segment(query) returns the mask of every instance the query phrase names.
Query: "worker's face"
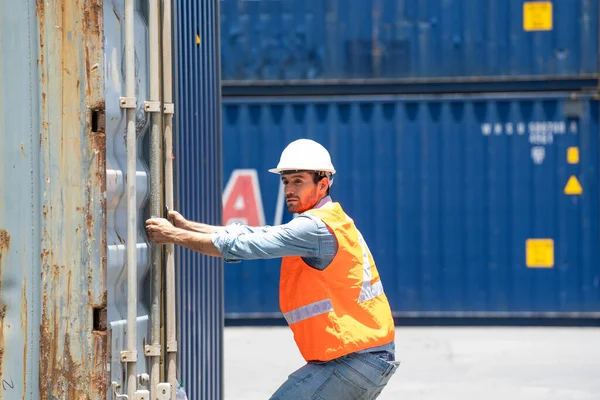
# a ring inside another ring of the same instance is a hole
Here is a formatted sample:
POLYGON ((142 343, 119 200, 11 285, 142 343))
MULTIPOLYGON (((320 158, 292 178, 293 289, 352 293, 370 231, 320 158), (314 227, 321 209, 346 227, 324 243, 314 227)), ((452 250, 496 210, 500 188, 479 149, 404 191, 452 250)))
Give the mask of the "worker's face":
POLYGON ((285 191, 287 208, 290 213, 302 213, 314 207, 326 194, 328 186, 328 182, 327 178, 321 179, 318 183, 314 183, 313 174, 308 172, 293 173, 285 174, 281 176, 285 191))

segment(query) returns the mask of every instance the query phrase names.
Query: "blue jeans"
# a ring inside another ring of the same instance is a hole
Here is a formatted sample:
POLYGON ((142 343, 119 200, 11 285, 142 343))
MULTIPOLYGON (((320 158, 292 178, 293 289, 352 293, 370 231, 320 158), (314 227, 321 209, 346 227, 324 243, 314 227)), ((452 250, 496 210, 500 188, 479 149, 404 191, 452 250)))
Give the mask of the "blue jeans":
POLYGON ((367 400, 376 399, 382 391, 398 367, 397 363, 391 363, 372 353, 354 353, 326 362, 310 362, 290 375, 287 381, 276 391, 270 400, 314 400, 367 400))

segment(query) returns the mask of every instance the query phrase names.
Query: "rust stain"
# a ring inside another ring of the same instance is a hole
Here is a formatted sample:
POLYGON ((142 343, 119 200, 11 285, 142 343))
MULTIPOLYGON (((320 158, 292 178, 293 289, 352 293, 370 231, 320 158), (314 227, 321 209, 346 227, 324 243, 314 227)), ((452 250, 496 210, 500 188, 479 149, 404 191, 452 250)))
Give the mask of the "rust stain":
MULTIPOLYGON (((94 354, 93 364, 96 368, 98 370, 104 369, 109 360, 108 355, 108 336, 107 331, 94 331, 92 336, 93 342, 93 356, 94 354)), ((90 392, 95 394, 99 398, 104 398, 108 388, 109 374, 96 374, 92 376, 90 392)))
MULTIPOLYGON (((91 68, 89 47, 87 45, 85 48, 85 66, 86 82, 90 82, 91 75, 91 68)), ((90 85, 86 85, 86 95, 90 96, 91 94, 92 88, 90 85)))
POLYGON ((8 231, 4 229, 0 229, 0 262, 2 258, 2 254, 3 250, 8 249, 10 246, 10 235, 8 231))
POLYGON ((49 251, 45 248, 43 248, 41 254, 41 258, 43 262, 44 263, 42 264, 47 266, 47 260, 49 253, 49 251))
MULTIPOLYGON (((52 345, 52 333, 51 328, 48 323, 48 315, 47 296, 44 290, 44 294, 42 297, 42 322, 40 325, 40 370, 39 374, 40 376, 40 395, 42 399, 47 399, 50 391, 54 384, 51 380, 52 378, 50 365, 55 356, 55 350, 52 345)), ((44 284, 46 290, 47 283, 44 284)))
MULTIPOLYGON (((2 293, 2 283, 3 277, 2 273, 3 261, 4 253, 9 249, 11 237, 8 231, 4 229, 0 229, 0 296, 2 293)), ((2 376, 3 366, 4 340, 4 321, 6 313, 7 308, 7 304, 0 304, 0 377, 2 376)))
MULTIPOLYGON (((38 64, 40 67, 44 67, 45 29, 46 24, 45 7, 45 0, 36 0, 36 10, 39 27, 39 53, 38 64)), ((46 137, 49 125, 47 121, 47 105, 45 88, 46 90, 46 74, 44 68, 40 68, 41 76, 42 100, 42 128, 43 130, 40 134, 40 145, 42 145, 43 141, 46 137)))
POLYGON ((94 234, 93 230, 94 226, 94 217, 92 213, 93 209, 92 202, 91 185, 89 183, 86 188, 86 217, 85 215, 86 221, 86 225, 88 238, 91 238, 94 234))
POLYGON ((24 145, 21 143, 20 147, 22 156, 24 157, 26 156, 25 153, 24 145))
POLYGON ((89 398, 90 396, 86 389, 87 384, 82 386, 81 383, 83 378, 87 382, 87 377, 82 376, 86 371, 81 369, 81 364, 75 362, 71 354, 70 337, 69 333, 65 333, 64 339, 65 351, 65 357, 63 367, 64 368, 62 372, 65 383, 63 385, 67 385, 67 394, 66 398, 71 399, 89 398))
POLYGON ((103 53, 102 0, 47 2, 43 0, 36 0, 40 50, 39 58, 42 102, 40 142, 42 146, 44 175, 53 181, 43 204, 42 247, 40 350, 39 393, 41 399, 56 399, 104 398, 107 390, 106 374, 107 348, 106 333, 93 331, 93 302, 89 291, 98 287, 97 279, 102 280, 106 266, 105 219, 100 217, 105 215, 105 133, 81 130, 82 122, 91 128, 90 111, 103 96, 103 53), (61 226, 76 227, 76 231, 67 238, 62 235, 61 226), (93 271, 92 279, 85 281, 85 274, 93 271), (74 154, 72 148, 83 150, 74 154), (47 99, 52 99, 52 105, 48 104, 47 99))

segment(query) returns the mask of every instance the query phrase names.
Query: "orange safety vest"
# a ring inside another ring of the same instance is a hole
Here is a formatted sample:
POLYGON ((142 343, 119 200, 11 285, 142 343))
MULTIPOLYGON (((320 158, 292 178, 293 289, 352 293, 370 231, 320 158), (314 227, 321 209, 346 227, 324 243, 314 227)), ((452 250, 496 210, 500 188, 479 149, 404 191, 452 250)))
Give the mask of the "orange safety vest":
POLYGON ((280 308, 294 334, 294 338, 302 355, 306 361, 328 361, 355 352, 391 343, 394 339, 394 323, 388 301, 372 256, 360 233, 355 226, 353 220, 344 213, 339 203, 329 203, 320 208, 309 210, 304 213, 319 218, 333 231, 338 243, 338 251, 330 265, 322 271, 312 268, 299 257, 284 257, 282 261, 280 283, 280 308))

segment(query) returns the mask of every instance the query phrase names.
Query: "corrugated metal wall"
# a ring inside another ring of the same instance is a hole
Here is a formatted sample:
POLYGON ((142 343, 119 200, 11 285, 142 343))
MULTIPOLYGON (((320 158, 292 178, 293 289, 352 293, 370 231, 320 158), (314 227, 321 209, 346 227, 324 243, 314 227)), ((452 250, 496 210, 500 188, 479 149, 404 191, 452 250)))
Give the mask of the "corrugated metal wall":
POLYGON ((598 74, 598 0, 557 0, 542 3, 519 0, 489 1, 461 0, 312 0, 301 1, 287 0, 255 1, 221 0, 223 79, 232 81, 386 79, 409 78, 461 78, 506 77, 513 81, 518 77, 580 77, 598 74))
POLYGON ((105 284, 104 199, 104 131, 93 128, 91 110, 103 107, 103 82, 101 2, 21 1, 0 3, 0 349, 0 399, 104 398, 106 391, 106 323, 101 317, 106 307, 105 284))
MULTIPOLYGON (((249 206, 258 202, 225 199, 225 223, 231 217, 259 220, 262 213, 268 225, 289 219, 278 206, 279 181, 266 170, 276 165, 282 148, 293 139, 304 137, 316 139, 330 150, 337 172, 332 194, 356 222, 372 250, 395 316, 600 316, 599 155, 599 104, 592 97, 555 94, 416 96, 392 97, 252 99, 224 99, 224 169, 226 180, 247 170, 257 170, 258 185, 248 183, 232 193, 247 200, 258 189, 263 211, 249 206)), ((227 317, 278 317, 279 260, 245 262, 225 268, 227 317)))
MULTIPOLYGON (((126 183, 127 172, 126 123, 126 112, 120 105, 120 97, 125 97, 125 11, 124 2, 104 2, 103 17, 105 32, 104 44, 105 80, 106 162, 106 224, 108 308, 107 313, 111 341, 110 362, 110 380, 121 384, 123 389, 126 385, 125 376, 126 366, 121 360, 121 351, 126 349, 127 337, 127 206, 126 183)), ((148 148, 149 136, 150 114, 144 111, 144 101, 149 100, 148 8, 139 6, 135 8, 134 27, 136 97, 136 133, 138 140, 136 171, 137 229, 137 270, 138 280, 137 327, 136 338, 138 357, 136 368, 139 374, 149 372, 143 344, 150 343, 149 332, 151 295, 150 274, 150 248, 145 233, 145 217, 149 216, 145 212, 149 199, 149 175, 148 168, 149 152, 148 148)))
MULTIPOLYGON (((176 109, 175 119, 176 207, 186 218, 210 224, 219 225, 221 220, 221 191, 222 183, 220 83, 218 0, 176 0, 174 10, 176 17, 174 58, 176 109)), ((223 272, 221 259, 206 257, 184 249, 177 249, 176 267, 178 278, 178 313, 180 376, 185 382, 185 387, 190 399, 223 399, 223 348, 222 333, 224 309, 223 304, 223 272)))

